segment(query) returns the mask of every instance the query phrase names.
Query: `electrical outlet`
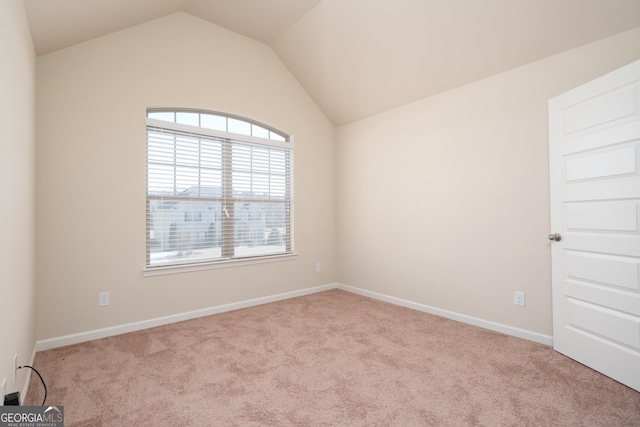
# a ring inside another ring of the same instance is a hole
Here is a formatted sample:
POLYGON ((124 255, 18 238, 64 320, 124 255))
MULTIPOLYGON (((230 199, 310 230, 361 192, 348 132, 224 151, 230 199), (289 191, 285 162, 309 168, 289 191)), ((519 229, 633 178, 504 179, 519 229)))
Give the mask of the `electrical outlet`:
POLYGON ((321 271, 321 263, 317 262, 319 263, 316 263, 316 265, 315 269, 316 273, 322 272, 321 271))
POLYGON ((514 291, 514 304, 520 306, 525 306, 525 292, 519 291, 514 291))
POLYGON ((18 357, 17 352, 15 355, 14 353, 13 364, 13 384, 17 383, 16 382, 16 377, 18 366, 18 362, 17 364, 18 357))
POLYGON ((6 385, 6 378, 4 378, 2 382, 0 384, 1 397, 0 402, 0 406, 3 406, 4 404, 4 398, 6 391, 5 389, 6 385))
POLYGON ((100 292, 99 295, 99 305, 100 307, 107 306, 110 304, 110 296, 109 292, 100 292))

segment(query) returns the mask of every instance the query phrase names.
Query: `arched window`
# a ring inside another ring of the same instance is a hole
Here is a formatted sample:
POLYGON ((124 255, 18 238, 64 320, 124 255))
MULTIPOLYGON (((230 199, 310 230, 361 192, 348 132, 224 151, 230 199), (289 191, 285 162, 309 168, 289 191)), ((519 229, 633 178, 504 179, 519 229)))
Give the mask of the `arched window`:
POLYGON ((209 263, 221 263, 293 254, 292 227, 292 156, 293 144, 289 135, 270 127, 245 118, 214 112, 191 110, 148 109, 146 122, 147 132, 147 268, 209 263))

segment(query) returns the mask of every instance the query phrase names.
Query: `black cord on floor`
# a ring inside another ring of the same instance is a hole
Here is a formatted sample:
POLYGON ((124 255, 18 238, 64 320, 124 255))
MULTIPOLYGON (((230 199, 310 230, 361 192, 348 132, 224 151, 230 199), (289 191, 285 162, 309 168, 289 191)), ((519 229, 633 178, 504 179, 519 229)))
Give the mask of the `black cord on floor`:
POLYGON ((44 406, 45 404, 46 399, 47 395, 47 388, 45 383, 41 375, 34 367, 27 365, 23 365, 16 368, 18 369, 25 368, 29 368, 35 372, 37 374, 41 381, 44 388, 44 396, 43 401, 41 406, 44 406))

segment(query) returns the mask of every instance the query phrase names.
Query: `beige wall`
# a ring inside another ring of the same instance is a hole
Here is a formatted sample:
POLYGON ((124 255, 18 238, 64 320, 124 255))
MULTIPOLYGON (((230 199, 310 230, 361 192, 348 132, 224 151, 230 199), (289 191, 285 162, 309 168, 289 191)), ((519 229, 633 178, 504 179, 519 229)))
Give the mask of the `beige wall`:
POLYGON ((335 191, 334 128, 269 47, 183 13, 178 13, 37 58, 37 238, 37 274, 38 340, 134 322, 331 283, 336 279, 334 200, 335 191), (144 278, 142 273, 145 263, 145 112, 147 107, 189 107, 233 113, 262 122, 293 135, 295 142, 295 240, 298 260, 144 278), (111 306, 98 308, 99 291, 111 292, 111 306), (322 262, 322 273, 315 273, 315 262, 322 262))
POLYGON ((547 335, 552 334, 549 232, 549 194, 547 120, 547 100, 587 81, 640 58, 640 33, 639 29, 624 33, 337 129, 338 279, 340 283, 505 325, 547 335), (526 291, 526 308, 513 305, 513 290, 526 291))
POLYGON ((35 54, 22 1, 16 0, 0 1, 0 115, 0 326, 0 383, 7 378, 6 392, 23 391, 27 374, 25 369, 18 371, 16 384, 12 380, 13 355, 18 354, 18 364, 28 364, 34 351, 35 329, 34 223, 35 219, 34 120, 35 54))

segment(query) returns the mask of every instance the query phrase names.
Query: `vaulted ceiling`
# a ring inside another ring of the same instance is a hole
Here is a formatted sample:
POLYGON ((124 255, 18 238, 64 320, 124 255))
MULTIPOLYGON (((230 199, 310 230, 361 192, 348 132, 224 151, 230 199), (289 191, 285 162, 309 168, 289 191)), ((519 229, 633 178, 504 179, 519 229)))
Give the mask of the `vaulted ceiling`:
POLYGON ((172 13, 183 11, 269 45, 336 126, 352 122, 615 34, 640 26, 640 0, 23 0, 27 14, 37 54, 41 55, 172 13))

